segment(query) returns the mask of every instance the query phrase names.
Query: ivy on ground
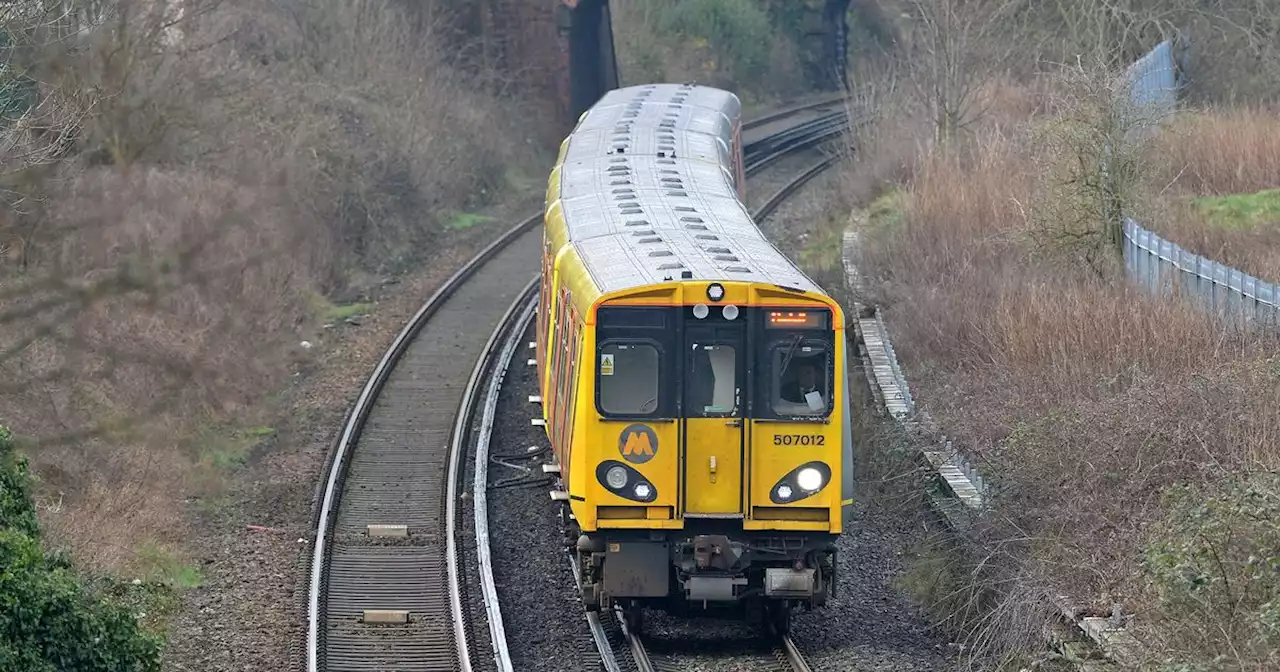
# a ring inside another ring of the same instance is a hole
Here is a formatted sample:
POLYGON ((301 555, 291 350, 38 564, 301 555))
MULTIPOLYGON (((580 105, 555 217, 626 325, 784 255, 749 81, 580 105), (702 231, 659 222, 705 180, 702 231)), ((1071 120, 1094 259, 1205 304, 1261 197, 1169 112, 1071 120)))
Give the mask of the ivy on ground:
POLYGON ((0 425, 0 669, 36 672, 84 671, 157 672, 160 668, 161 638, 143 631, 131 611, 116 599, 87 588, 65 554, 43 551, 26 461, 17 454, 10 431, 0 425))

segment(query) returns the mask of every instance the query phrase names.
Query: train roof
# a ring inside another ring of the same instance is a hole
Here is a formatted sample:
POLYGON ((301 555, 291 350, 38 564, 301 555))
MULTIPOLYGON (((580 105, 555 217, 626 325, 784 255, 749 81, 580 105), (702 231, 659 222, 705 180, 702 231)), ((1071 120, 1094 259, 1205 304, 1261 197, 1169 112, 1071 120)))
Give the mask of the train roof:
POLYGON ((609 130, 620 133, 639 128, 651 128, 672 133, 701 133, 718 137, 727 145, 732 144, 735 126, 738 119, 736 115, 730 116, 720 110, 672 103, 658 103, 654 102, 594 107, 580 122, 574 132, 593 130, 609 130))
POLYGON ((736 119, 741 113, 741 104, 737 96, 730 92, 717 88, 692 84, 682 84, 662 83, 631 86, 611 90, 599 99, 592 109, 588 110, 580 119, 585 119, 600 111, 619 105, 652 104, 677 105, 715 110, 731 119, 736 119))
POLYGON ((707 281, 767 283, 822 293, 820 289, 765 239, 742 232, 741 236, 733 238, 722 236, 716 241, 702 240, 699 232, 676 229, 662 231, 658 242, 648 243, 642 241, 655 237, 637 237, 630 234, 605 235, 575 242, 574 247, 601 293, 612 293, 659 283, 683 280, 682 273, 689 272, 692 280, 707 281))
POLYGON ((586 161, 563 164, 559 169, 559 198, 572 198, 583 195, 620 196, 650 191, 676 192, 683 191, 710 196, 730 197, 737 195, 729 167, 696 161, 676 161, 672 163, 658 163, 654 161, 637 161, 630 157, 609 157, 586 161))
POLYGON ((580 118, 579 125, 562 146, 558 169, 558 193, 549 205, 549 221, 558 214, 568 240, 601 293, 612 293, 680 279, 687 271, 693 280, 740 281, 780 285, 818 293, 824 292, 766 239, 736 194, 732 174, 732 134, 737 124, 741 106, 735 95, 716 89, 688 85, 662 84, 613 90, 580 118), (729 121, 727 136, 719 124, 729 121))
POLYGON ((729 145, 716 136, 701 133, 685 132, 673 132, 651 128, 635 127, 619 134, 607 129, 591 129, 571 134, 562 148, 560 159, 561 164, 593 160, 603 156, 621 158, 629 156, 647 156, 668 160, 670 165, 674 165, 674 159, 696 160, 725 166, 732 165, 729 145))
MULTIPOLYGON (((635 189, 628 193, 585 186, 578 195, 561 198, 557 203, 571 241, 602 293, 620 291, 680 278, 682 272, 689 271, 694 279, 709 280, 762 282, 821 292, 820 288, 764 237, 735 193, 722 181, 723 189, 635 189)), ((656 165, 641 157, 636 174, 653 173, 656 165)))

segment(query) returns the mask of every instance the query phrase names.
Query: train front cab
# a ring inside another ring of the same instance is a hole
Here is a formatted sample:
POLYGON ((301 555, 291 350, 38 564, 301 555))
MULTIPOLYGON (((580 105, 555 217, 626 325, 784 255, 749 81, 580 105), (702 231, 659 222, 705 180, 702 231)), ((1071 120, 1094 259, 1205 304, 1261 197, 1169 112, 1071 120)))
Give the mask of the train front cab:
POLYGON ((580 432, 574 442, 570 504, 581 531, 576 544, 585 568, 583 599, 590 609, 618 601, 680 612, 696 609, 746 611, 748 616, 767 616, 776 627, 786 628, 793 605, 821 606, 835 588, 835 542, 852 496, 851 437, 848 432, 843 319, 838 304, 826 296, 767 285, 686 281, 647 289, 643 294, 598 301, 588 324, 583 366, 578 411, 580 432))

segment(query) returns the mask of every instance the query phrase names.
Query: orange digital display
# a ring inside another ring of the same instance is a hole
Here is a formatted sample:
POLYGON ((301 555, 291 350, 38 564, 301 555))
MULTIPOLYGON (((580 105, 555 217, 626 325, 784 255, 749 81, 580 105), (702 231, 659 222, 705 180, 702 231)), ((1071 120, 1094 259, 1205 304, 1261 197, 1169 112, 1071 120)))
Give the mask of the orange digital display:
POLYGON ((817 312, 807 311, 767 311, 767 327, 773 329, 820 329, 826 326, 826 313, 821 311, 817 312))

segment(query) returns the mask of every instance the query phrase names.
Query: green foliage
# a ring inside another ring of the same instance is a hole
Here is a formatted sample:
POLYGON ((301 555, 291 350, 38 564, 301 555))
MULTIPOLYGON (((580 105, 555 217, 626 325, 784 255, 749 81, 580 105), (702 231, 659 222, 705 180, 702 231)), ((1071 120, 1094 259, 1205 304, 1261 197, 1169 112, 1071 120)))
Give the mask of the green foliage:
POLYGON ((495 218, 475 213, 463 212, 454 212, 445 226, 452 230, 463 230, 471 228, 477 225, 494 221, 495 218))
POLYGON ((755 0, 687 0, 676 4, 662 15, 663 23, 667 31, 694 39, 704 39, 711 48, 732 70, 739 81, 754 79, 763 75, 768 68, 773 28, 768 15, 755 0))
POLYGON ((160 670, 160 638, 141 631, 133 613, 112 596, 85 588, 66 554, 42 552, 25 460, 17 455, 10 431, 0 426, 0 669, 36 672, 53 672, 62 670, 151 672, 160 670))
POLYGON ((143 573, 147 583, 170 586, 185 589, 198 587, 204 579, 199 568, 185 563, 152 539, 137 550, 138 560, 143 568, 143 573))
POLYGON ((38 524, 34 507, 31 502, 30 481, 25 460, 17 455, 13 445, 12 434, 6 427, 0 426, 0 530, 7 530, 33 537, 38 536, 38 524))
POLYGON ((359 315, 367 314, 373 307, 371 303, 357 302, 352 304, 335 305, 325 311, 324 318, 329 321, 339 321, 355 317, 359 315))
POLYGON ((1280 228, 1280 189, 1267 189, 1254 193, 1203 197, 1194 199, 1193 204, 1205 214, 1211 223, 1227 228, 1249 229, 1267 226, 1280 228))
POLYGON ((1168 519, 1154 530, 1146 552, 1145 568, 1160 605, 1162 616, 1180 630, 1179 641, 1199 659, 1185 662, 1204 663, 1228 657, 1239 663, 1280 662, 1280 474, 1269 473, 1240 478, 1215 489, 1176 487, 1167 494, 1172 508, 1168 519))

